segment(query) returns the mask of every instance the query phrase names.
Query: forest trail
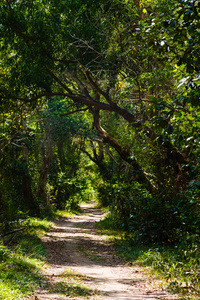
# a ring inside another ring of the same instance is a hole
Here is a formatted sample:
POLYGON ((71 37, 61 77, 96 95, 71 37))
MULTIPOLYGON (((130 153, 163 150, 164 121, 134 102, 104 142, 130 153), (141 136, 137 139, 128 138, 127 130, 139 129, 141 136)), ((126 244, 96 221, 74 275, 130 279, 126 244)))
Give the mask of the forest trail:
POLYGON ((83 212, 76 216, 69 218, 63 218, 56 221, 52 229, 43 238, 43 242, 46 247, 48 255, 48 265, 44 265, 43 272, 48 283, 48 286, 36 291, 34 295, 28 299, 48 300, 81 299, 99 299, 132 300, 175 299, 175 296, 169 295, 166 291, 157 289, 158 283, 143 273, 140 267, 130 266, 124 265, 114 254, 111 243, 107 242, 103 238, 94 227, 95 222, 97 222, 102 218, 103 213, 95 207, 94 202, 82 206, 83 212))

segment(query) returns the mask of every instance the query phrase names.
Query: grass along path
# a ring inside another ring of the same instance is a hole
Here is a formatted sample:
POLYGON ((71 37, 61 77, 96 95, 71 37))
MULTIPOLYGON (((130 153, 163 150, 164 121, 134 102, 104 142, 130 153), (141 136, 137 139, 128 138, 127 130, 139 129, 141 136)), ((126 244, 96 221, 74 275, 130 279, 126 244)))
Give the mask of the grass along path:
POLYGON ((12 236, 11 238, 6 236, 4 240, 4 245, 2 239, 0 242, 0 300, 14 300, 21 299, 32 292, 37 287, 45 284, 44 279, 40 271, 44 263, 46 252, 41 242, 40 237, 44 235, 44 232, 47 232, 53 223, 46 220, 42 220, 35 218, 29 218, 22 222, 21 227, 26 226, 25 230, 17 232, 17 234, 12 236))
POLYGON ((94 202, 82 206, 83 212, 68 219, 64 218, 57 220, 51 230, 43 236, 42 240, 47 250, 48 256, 48 264, 44 265, 42 272, 45 277, 47 282, 46 286, 39 289, 30 297, 25 299, 43 299, 48 300, 52 299, 56 300, 61 299, 117 299, 132 300, 175 299, 175 296, 171 295, 161 288, 158 288, 160 282, 149 276, 145 275, 141 267, 131 266, 124 265, 122 261, 116 257, 112 248, 112 243, 105 240, 104 236, 100 235, 95 227, 95 223, 101 220, 103 213, 94 207, 94 202))

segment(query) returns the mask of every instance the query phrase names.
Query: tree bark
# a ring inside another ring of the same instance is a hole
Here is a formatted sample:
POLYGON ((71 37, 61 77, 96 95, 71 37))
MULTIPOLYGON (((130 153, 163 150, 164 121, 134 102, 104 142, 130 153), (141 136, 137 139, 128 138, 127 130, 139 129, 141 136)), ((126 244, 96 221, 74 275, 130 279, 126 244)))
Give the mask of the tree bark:
POLYGON ((47 187, 48 177, 50 170, 52 158, 52 143, 50 135, 50 130, 47 124, 45 124, 46 135, 47 135, 45 140, 42 142, 41 147, 42 167, 41 165, 40 173, 38 189, 37 193, 38 197, 41 201, 41 205, 42 204, 44 208, 48 207, 49 203, 48 204, 49 201, 47 193, 47 187))
POLYGON ((25 205, 27 205, 28 209, 30 209, 30 214, 33 215, 39 213, 39 208, 34 198, 32 191, 32 180, 28 170, 27 164, 28 158, 28 150, 27 146, 24 145, 22 149, 23 153, 24 168, 24 172, 22 180, 22 187, 23 197, 25 205))
POLYGON ((93 112, 94 124, 96 129, 101 138, 103 138, 103 143, 107 143, 115 149, 123 160, 127 162, 133 169, 135 174, 135 180, 141 184, 145 184, 146 187, 149 192, 153 193, 156 191, 156 187, 151 183, 144 173, 141 166, 139 164, 136 160, 136 159, 132 157, 131 152, 126 149, 125 149, 119 144, 115 138, 114 138, 107 132, 101 127, 99 120, 99 112, 100 111, 96 110, 93 112))

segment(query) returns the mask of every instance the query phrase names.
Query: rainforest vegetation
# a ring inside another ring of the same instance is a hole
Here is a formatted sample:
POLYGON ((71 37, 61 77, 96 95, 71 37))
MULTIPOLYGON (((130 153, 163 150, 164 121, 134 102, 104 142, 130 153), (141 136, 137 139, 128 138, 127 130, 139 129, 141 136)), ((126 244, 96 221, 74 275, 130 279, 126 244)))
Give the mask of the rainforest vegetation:
POLYGON ((0 256, 5 258, 9 250, 3 244, 4 240, 12 237, 12 231, 23 228, 22 223, 32 219, 52 217, 56 210, 70 210, 77 209, 81 201, 88 201, 94 198, 109 211, 108 221, 123 232, 122 244, 167 247, 177 252, 177 260, 182 264, 188 262, 186 273, 192 276, 192 285, 199 283, 200 254, 199 250, 200 216, 200 52, 200 2, 196 0, 88 0, 84 1, 70 0, 1 0, 0 5, 0 178, 0 231, 2 242, 0 256))

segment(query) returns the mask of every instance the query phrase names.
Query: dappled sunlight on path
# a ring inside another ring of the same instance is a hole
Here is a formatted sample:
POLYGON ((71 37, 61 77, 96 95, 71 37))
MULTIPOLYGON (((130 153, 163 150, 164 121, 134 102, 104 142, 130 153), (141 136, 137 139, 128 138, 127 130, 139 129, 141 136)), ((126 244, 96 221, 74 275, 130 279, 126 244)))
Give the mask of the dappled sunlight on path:
POLYGON ((142 272, 140 267, 132 267, 125 265, 117 258, 112 249, 112 244, 105 241, 103 237, 99 235, 94 226, 95 222, 101 221, 102 216, 102 212, 96 208, 94 202, 82 206, 83 212, 78 215, 68 219, 64 218, 57 220, 53 228, 42 239, 46 247, 48 254, 48 263, 44 268, 43 272, 48 284, 36 292, 32 299, 52 299, 56 300, 61 299, 84 299, 85 296, 88 299, 111 299, 122 300, 173 299, 175 299, 164 290, 158 290, 155 286, 155 282, 147 278, 142 272), (75 280, 71 284, 71 280, 75 280))

